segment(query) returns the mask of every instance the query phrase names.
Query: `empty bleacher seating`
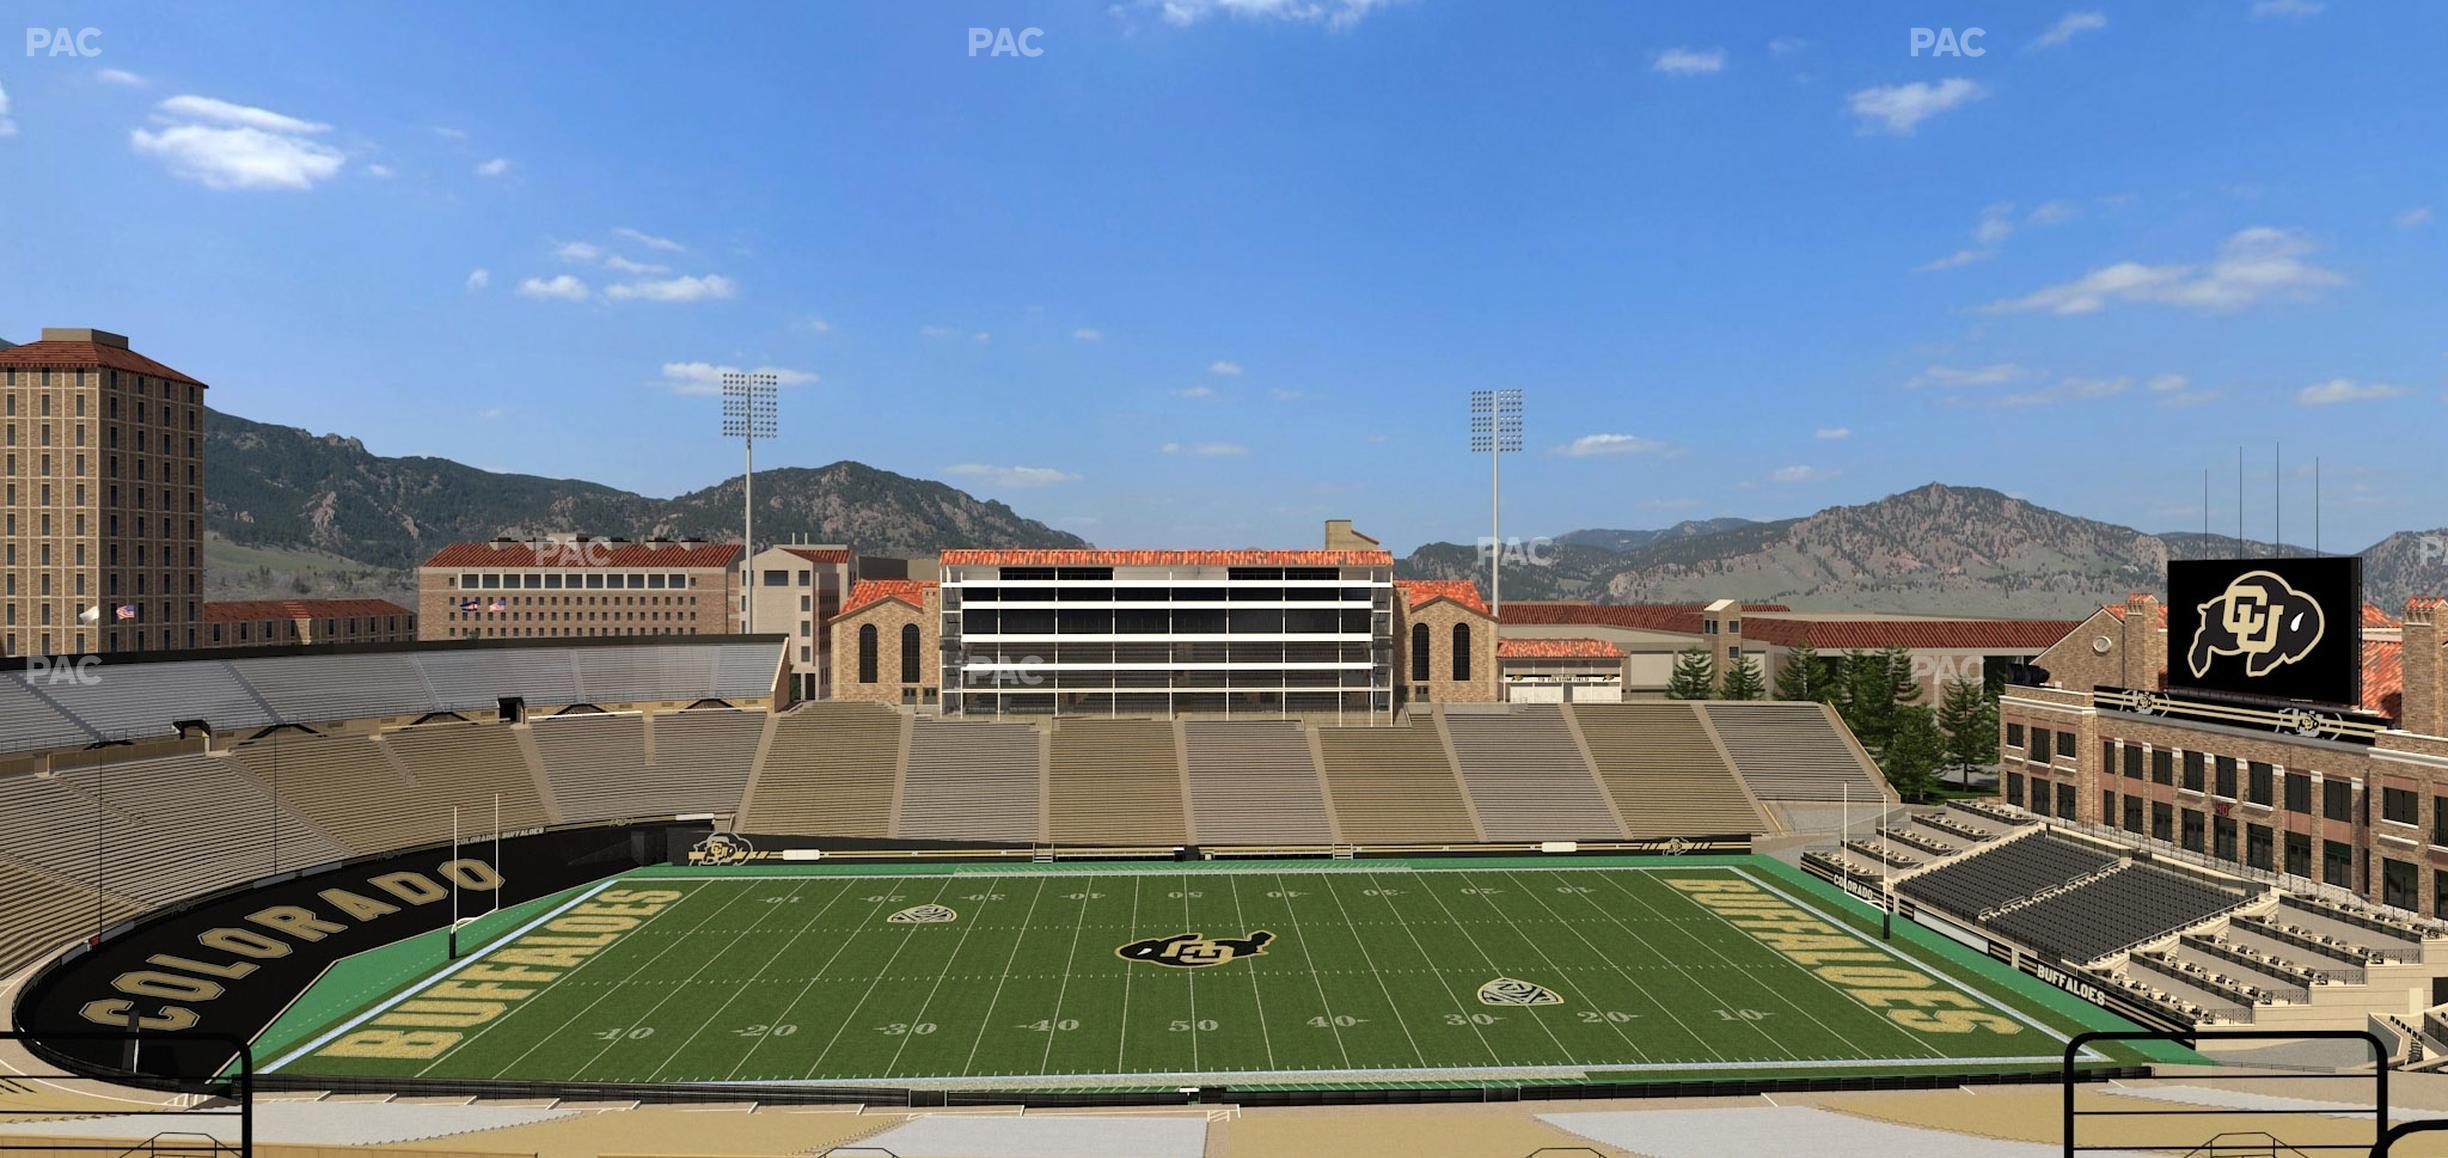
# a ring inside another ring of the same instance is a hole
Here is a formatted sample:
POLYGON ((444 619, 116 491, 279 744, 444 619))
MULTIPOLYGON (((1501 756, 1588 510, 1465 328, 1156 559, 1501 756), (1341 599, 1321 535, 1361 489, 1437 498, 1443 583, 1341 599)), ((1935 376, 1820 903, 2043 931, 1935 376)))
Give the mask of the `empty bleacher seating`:
POLYGON ((1710 740, 1692 705, 1683 702, 1572 705, 1596 768, 1621 816, 1626 833, 1635 838, 1756 834, 1770 827, 1734 772, 1710 740))
POLYGON ((652 792, 629 804, 632 809, 643 806, 653 809, 649 814, 736 813, 768 718, 765 712, 733 709, 703 708, 660 714, 654 720, 654 777, 638 786, 652 792))
POLYGON ((1261 845, 1326 844, 1332 840, 1320 780, 1304 728, 1291 721, 1212 722, 1194 721, 1183 724, 1196 836, 1202 845, 1261 845))
POLYGON ((1709 703, 1705 709, 1735 767, 1757 798, 1766 801, 1869 801, 1886 796, 1883 780, 1838 730, 1842 726, 1823 705, 1806 702, 1709 703))
POLYGON ((531 720, 529 726, 563 821, 585 822, 686 811, 664 807, 665 798, 678 794, 668 779, 659 775, 646 759, 643 718, 635 713, 572 713, 531 720))
POLYGON ((2109 851, 2044 833, 1983 848, 1968 857, 1915 876, 1896 886, 1904 894, 1961 916, 1974 917, 1991 908, 2014 901, 2108 866, 2118 858, 2109 851))
MULTIPOLYGON (((64 878, 89 884, 99 877, 105 889, 118 892, 146 865, 131 866, 131 858, 143 858, 152 851, 140 821, 108 805, 111 799, 125 794, 116 778, 105 784, 102 798, 80 791, 69 778, 25 774, 0 778, 0 850, 64 878)), ((158 850, 174 857, 179 850, 174 845, 158 850)), ((141 791, 143 786, 130 784, 125 789, 141 791)))
POLYGON ((176 899, 288 870, 343 860, 345 852, 275 802, 227 757, 188 754, 60 770, 59 782, 106 801, 111 809, 135 822, 134 847, 111 849, 113 890, 154 900, 176 899))
POLYGON ((435 710, 465 712, 492 709, 502 697, 520 697, 530 709, 555 708, 579 702, 574 666, 569 649, 521 648, 431 652, 415 655, 415 662, 432 692, 435 710))
POLYGON ((458 832, 462 838, 492 830, 497 799, 500 828, 506 831, 538 826, 549 822, 535 779, 510 727, 498 724, 441 723, 399 730, 383 737, 393 756, 415 781, 416 796, 423 807, 411 816, 416 825, 407 844, 450 839, 452 806, 459 809, 458 832))
POLYGON ((1186 842, 1179 760, 1172 724, 1168 720, 1069 718, 1058 721, 1051 738, 1048 787, 1049 840, 1055 844, 1176 845, 1186 842))
MULTIPOLYGON (((284 732, 240 744, 232 754, 282 806, 294 809, 353 853, 369 853, 407 846, 428 839, 417 834, 431 831, 434 803, 419 794, 414 784, 395 773, 371 738, 360 736, 316 736, 284 732)), ((448 817, 446 805, 439 820, 447 831, 448 817)))
POLYGON ((1478 838, 1434 722, 1415 717, 1409 724, 1386 727, 1320 727, 1318 731, 1324 762, 1324 779, 1346 843, 1357 844, 1427 844, 1472 842, 1478 838))
POLYGON ((1444 718, 1463 777, 1487 838, 1494 841, 1613 840, 1624 836, 1558 706, 1520 705, 1501 713, 1445 710, 1444 718))
POLYGON ((1042 839, 1040 820, 1041 761, 1037 728, 1024 724, 921 721, 913 732, 898 836, 915 839, 1001 843, 1033 843, 1042 839))
POLYGON ((2201 878, 2144 865, 2134 865, 2036 902, 1998 915, 1985 923, 2006 936, 2074 962, 2086 961, 2202 923, 2243 901, 2244 890, 2225 888, 2201 878))
POLYGON ((420 715, 431 709, 431 698, 408 653, 374 653, 267 657, 247 661, 244 677, 281 720, 311 722, 339 721, 406 714, 420 715))
POLYGON ((82 884, 0 856, 0 896, 7 900, 0 908, 0 975, 4 975, 138 912, 144 905, 106 890, 97 906, 97 894, 90 884, 82 884))
POLYGON ((776 718, 774 735, 741 827, 752 833, 878 837, 889 836, 903 716, 885 706, 848 702, 814 702, 800 705, 776 718))
POLYGON ((0 750, 13 751, 79 745, 93 741, 94 735, 27 685, 26 677, 13 673, 0 677, 0 750))
POLYGON ((226 731, 270 723, 274 713, 232 671, 227 663, 215 660, 150 663, 114 663, 94 669, 91 679, 43 680, 33 690, 60 711, 73 716, 99 736, 112 739, 147 739, 175 735, 178 720, 203 719, 226 731))

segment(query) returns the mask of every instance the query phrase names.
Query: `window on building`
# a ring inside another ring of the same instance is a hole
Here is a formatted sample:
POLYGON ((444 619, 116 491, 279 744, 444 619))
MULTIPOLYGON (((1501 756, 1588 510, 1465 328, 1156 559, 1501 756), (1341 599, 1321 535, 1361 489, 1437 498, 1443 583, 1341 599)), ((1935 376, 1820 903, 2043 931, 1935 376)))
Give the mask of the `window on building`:
POLYGON ((875 624, 862 624, 858 631, 858 681, 863 684, 876 684, 878 677, 878 634, 875 624))
POLYGON ((2056 736, 2056 743, 2055 750, 2057 755, 2072 760, 2078 753, 2076 733, 2068 731, 2057 731, 2056 736))
POLYGON ((2022 774, 2014 772, 2008 772, 2005 777, 2006 803, 2020 807, 2024 802, 2024 778, 2022 774))
POLYGON ((2290 812, 2308 814, 2312 811, 2312 794, 2311 779, 2308 774, 2299 772, 2288 772, 2285 778, 2284 808, 2290 812))
POLYGON ((2385 786, 2382 790, 2382 820, 2411 825, 2419 822, 2419 797, 2411 790, 2385 786))
POLYGON ((2030 810, 2038 816, 2046 817, 2051 814, 2049 783, 2035 778, 2031 783, 2031 799, 2029 805, 2030 810))
POLYGON ((2274 768, 2268 763, 2255 761, 2248 764, 2249 790, 2249 802, 2265 806, 2275 804, 2274 768))
POLYGON ((2174 753, 2166 749, 2154 749, 2151 753, 2151 778, 2154 783, 2165 785, 2174 783, 2174 753))
POLYGON ((2322 781, 2323 815, 2327 820, 2351 822, 2353 813, 2353 787, 2350 781, 2335 778, 2322 781))
POLYGON ((2151 819, 2151 837, 2164 842, 2172 842, 2174 838, 2174 808, 2170 803, 2154 801, 2150 804, 2151 819))
POLYGON ((2418 883, 2417 866, 2412 863, 2384 858, 2382 878, 2382 902, 2386 905, 2408 910, 2418 910, 2418 883))
POLYGON ((1411 633, 1411 678, 1413 682, 1424 684, 1430 679, 1430 659, 1429 650, 1430 632, 1426 623, 1414 623, 1411 633))
POLYGON ((2144 831, 2144 800, 2136 796, 2128 795, 2123 798, 2122 819, 2122 827, 2128 832, 2139 834, 2144 831))
POLYGON ((2214 795, 2232 799, 2238 796, 2237 762, 2232 757, 2218 756, 2215 763, 2214 795))
POLYGON ((2008 723, 2005 728, 2006 737, 2005 742, 2006 746, 2017 748, 2025 747, 2025 738, 2024 725, 2017 723, 2008 723))
POLYGON ((2354 852, 2353 846, 2349 843, 2325 839, 2323 846, 2322 879, 2324 883, 2342 887, 2351 887, 2354 852))
POLYGON ((2146 752, 2142 746, 2128 743, 2124 748, 2124 777, 2138 780, 2143 778, 2146 752))
POLYGON ((2206 827, 2206 817, 2201 811, 2194 809, 2183 809, 2181 815, 2180 844, 2184 849, 2198 853, 2204 850, 2206 827))
POLYGON ((2289 832, 2285 834, 2283 871, 2292 875, 2309 878, 2312 874, 2312 842, 2309 834, 2289 832))
POLYGON ((2225 817, 2215 817, 2212 822, 2213 844, 2212 855, 2221 860, 2234 862, 2237 858, 2236 823, 2233 819, 2225 817))
POLYGON ((1455 623, 1452 629, 1452 679, 1457 682, 1466 682, 1472 679, 1471 668, 1471 633, 1468 623, 1455 623))
POLYGON ((900 680, 906 684, 915 684, 920 682, 922 651, 919 626, 913 623, 903 625, 900 634, 900 680))
POLYGON ((2100 824, 2114 827, 2117 823, 2117 795, 2112 791, 2103 790, 2100 797, 2101 801, 2100 809, 2097 819, 2100 824))
POLYGON ((2059 783, 2055 787, 2057 813, 2062 817, 2072 820, 2076 815, 2076 788, 2073 784, 2059 783))
POLYGON ((2034 728, 2030 734, 2031 743, 2027 757, 2034 762, 2047 763, 2050 759, 2050 740, 2052 733, 2047 729, 2034 728))

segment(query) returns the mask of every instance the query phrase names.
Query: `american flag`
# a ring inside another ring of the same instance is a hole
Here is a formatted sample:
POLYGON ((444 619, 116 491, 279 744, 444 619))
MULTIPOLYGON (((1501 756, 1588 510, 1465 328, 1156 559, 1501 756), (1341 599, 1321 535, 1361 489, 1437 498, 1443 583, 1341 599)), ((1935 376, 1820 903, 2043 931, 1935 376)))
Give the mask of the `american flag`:
POLYGON ((473 613, 481 610, 481 605, 479 600, 471 598, 462 601, 458 608, 463 612, 473 613))
POLYGON ((137 619, 138 613, 136 605, 129 603, 119 605, 115 611, 115 618, 119 621, 131 621, 137 619))
POLYGON ((495 599, 489 606, 488 610, 495 612, 502 612, 506 610, 506 604, 503 600, 495 599))

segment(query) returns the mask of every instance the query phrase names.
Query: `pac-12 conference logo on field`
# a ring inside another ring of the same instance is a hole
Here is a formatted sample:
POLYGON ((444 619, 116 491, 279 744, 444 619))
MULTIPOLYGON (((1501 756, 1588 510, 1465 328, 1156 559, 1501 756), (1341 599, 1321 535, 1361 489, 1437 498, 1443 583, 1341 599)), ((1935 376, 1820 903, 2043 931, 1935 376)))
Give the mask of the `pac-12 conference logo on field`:
POLYGON ((939 904, 923 904, 903 909, 885 918, 889 923, 916 924, 949 923, 957 919, 957 911, 939 904))
POLYGON ((731 865, 745 863, 754 858, 756 850, 747 839, 734 833, 714 832, 694 845, 689 854, 690 863, 702 865, 731 865))
POLYGON ((2221 594, 2199 605, 2200 620, 2187 654, 2187 665, 2196 679, 2206 676, 2216 656, 2244 656, 2246 674, 2256 678, 2303 659, 2317 648, 2326 631, 2325 614, 2319 602, 2272 572, 2256 570, 2237 577, 2221 594))
POLYGON ((1560 1004, 1564 1001, 1563 997, 1547 987, 1519 979, 1500 977, 1483 984, 1478 991, 1478 998, 1481 1003, 1494 1006, 1539 1006, 1560 1004))
POLYGON ((1115 954, 1127 960, 1144 961, 1175 968, 1201 968, 1220 965, 1239 958, 1262 955, 1274 936, 1270 931, 1259 930, 1239 939, 1215 939, 1196 932, 1139 940, 1118 948, 1115 954))

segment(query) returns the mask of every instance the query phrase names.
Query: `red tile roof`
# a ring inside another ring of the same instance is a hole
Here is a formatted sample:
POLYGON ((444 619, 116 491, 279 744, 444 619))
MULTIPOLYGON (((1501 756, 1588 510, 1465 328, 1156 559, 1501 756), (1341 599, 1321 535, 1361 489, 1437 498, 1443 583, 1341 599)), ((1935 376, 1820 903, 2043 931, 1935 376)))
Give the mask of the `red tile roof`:
POLYGON ((2404 676, 2402 643, 2394 640, 2366 640, 2363 644, 2363 705, 2366 709, 2395 718, 2399 717, 2402 709, 2404 676))
POLYGON ((736 564, 742 554, 739 544, 666 544, 660 548, 638 543, 611 544, 600 539, 582 546, 587 552, 582 561, 575 546, 567 560, 554 559, 549 549, 540 563, 535 547, 525 542, 505 543, 456 543, 441 548, 422 565, 428 567, 504 569, 536 567, 578 569, 585 567, 654 568, 727 568, 736 564))
POLYGON ((349 617, 409 616, 413 613, 406 608, 386 600, 365 598, 315 600, 207 601, 201 606, 201 618, 207 622, 249 621, 349 617))
POLYGON ((1871 650, 1894 646, 1916 649, 1983 649, 1999 651, 2044 651, 2081 625, 2079 620, 1798 620, 1764 616, 1745 620, 1743 634, 1746 639, 1788 647, 1805 643, 1821 651, 1871 650))
POLYGON ((793 546, 786 546, 782 549, 788 553, 816 564, 833 565, 848 563, 853 560, 853 552, 847 548, 824 548, 793 546))
POLYGON ((1482 615, 1489 615, 1489 610, 1474 582, 1470 580, 1405 580, 1396 582, 1396 588, 1404 594, 1407 607, 1416 608, 1438 598, 1449 599, 1482 615))
POLYGON ((863 579, 854 583, 837 613, 837 617, 847 616, 870 605, 888 600, 898 600, 913 608, 924 610, 924 592, 939 585, 932 580, 882 579, 863 579))
POLYGON ((1625 653, 1613 643, 1591 638, 1514 638, 1499 640, 1498 655, 1500 659, 1517 658, 1622 658, 1625 653))
POLYGON ((113 369, 200 386, 204 384, 174 369, 125 348, 93 342, 47 340, 0 348, 0 368, 113 369))
POLYGON ((1392 553, 1381 550, 1287 550, 1265 549, 1192 550, 1114 550, 1088 549, 956 549, 942 552, 941 563, 948 565, 1057 566, 1392 566, 1392 553))
MULTIPOLYGON (((1702 631, 1702 604, 1598 604, 1574 602, 1513 601, 1506 604, 1502 618, 1506 623, 1533 625, 1587 625, 1699 635, 1702 631)), ((1742 605, 1746 614, 1789 610, 1784 604, 1748 603, 1742 605)))

